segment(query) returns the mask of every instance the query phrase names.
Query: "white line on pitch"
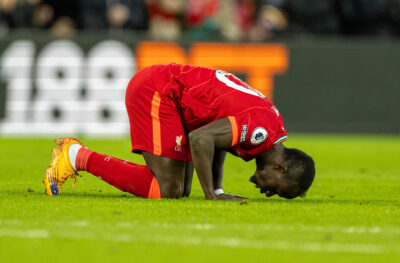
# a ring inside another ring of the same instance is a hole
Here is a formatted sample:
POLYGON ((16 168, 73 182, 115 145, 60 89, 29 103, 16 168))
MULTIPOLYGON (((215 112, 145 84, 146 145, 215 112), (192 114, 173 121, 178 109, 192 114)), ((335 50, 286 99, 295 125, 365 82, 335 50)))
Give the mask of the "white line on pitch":
POLYGON ((176 244, 184 246, 192 245, 213 246, 258 249, 291 250, 310 252, 325 252, 334 253, 341 252, 367 254, 379 254, 387 252, 384 247, 380 245, 368 244, 340 243, 297 242, 293 242, 282 240, 253 240, 244 238, 230 237, 219 237, 173 236, 169 235, 149 236, 137 236, 126 234, 120 234, 108 233, 104 234, 67 231, 63 232, 58 231, 50 234, 48 230, 40 229, 23 230, 15 229, 0 229, 0 237, 6 237, 25 238, 29 239, 34 238, 40 239, 59 238, 74 240, 91 240, 96 241, 100 240, 104 241, 128 243, 133 242, 158 243, 163 244, 176 244))
MULTIPOLYGON (((129 229, 132 228, 144 227, 159 228, 181 228, 201 230, 224 229, 235 229, 249 231, 265 231, 288 232, 332 232, 348 234, 383 234, 400 235, 400 227, 366 226, 342 226, 302 225, 268 224, 235 223, 226 223, 222 224, 214 223, 178 223, 158 222, 156 221, 143 223, 138 221, 121 222, 114 224, 110 224, 101 222, 87 221, 82 221, 60 221, 50 222, 50 225, 61 226, 86 227, 95 226, 109 226, 129 229)), ((10 226, 27 225, 27 222, 19 219, 13 219, 11 220, 0 220, 0 226, 10 226)))
POLYGON ((41 238, 39 239, 45 238, 49 238, 49 235, 47 230, 39 229, 30 229, 26 230, 14 229, 0 229, 0 237, 9 237, 28 238, 41 238))
MULTIPOLYGON (((229 228, 238 229, 250 231, 276 231, 293 232, 297 231, 304 232, 339 232, 349 234, 379 234, 386 233, 398 235, 400 234, 400 228, 394 227, 368 226, 370 227, 360 226, 350 226, 346 227, 334 226, 323 226, 295 225, 271 224, 248 224, 244 223, 232 224, 221 224, 199 223, 185 223, 181 224, 173 223, 155 222, 150 223, 152 227, 165 228, 184 228, 204 230, 212 229, 216 229, 229 228)), ((122 222, 117 224, 117 226, 129 228, 130 227, 135 227, 138 225, 135 221, 133 224, 129 222, 122 222)))

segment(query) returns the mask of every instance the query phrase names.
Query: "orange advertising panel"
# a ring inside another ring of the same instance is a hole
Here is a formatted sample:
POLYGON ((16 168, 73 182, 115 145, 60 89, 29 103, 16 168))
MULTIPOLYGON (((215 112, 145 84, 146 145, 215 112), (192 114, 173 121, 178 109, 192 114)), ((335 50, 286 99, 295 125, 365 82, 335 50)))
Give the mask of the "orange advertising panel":
POLYGON ((185 51, 182 47, 175 43, 169 42, 142 42, 137 45, 136 51, 137 55, 137 60, 136 58, 138 69, 141 69, 152 65, 159 64, 166 64, 174 62, 178 64, 188 64, 187 56, 185 51))
POLYGON ((247 81, 249 85, 258 90, 271 99, 273 95, 273 79, 274 75, 284 73, 288 67, 288 51, 284 44, 243 44, 221 43, 195 43, 191 45, 188 53, 179 45, 175 43, 165 42, 141 42, 137 48, 137 61, 139 69, 155 64, 159 64, 175 62, 175 63, 184 64, 188 63, 194 65, 210 67, 222 69, 234 73, 243 73, 247 75, 247 81))

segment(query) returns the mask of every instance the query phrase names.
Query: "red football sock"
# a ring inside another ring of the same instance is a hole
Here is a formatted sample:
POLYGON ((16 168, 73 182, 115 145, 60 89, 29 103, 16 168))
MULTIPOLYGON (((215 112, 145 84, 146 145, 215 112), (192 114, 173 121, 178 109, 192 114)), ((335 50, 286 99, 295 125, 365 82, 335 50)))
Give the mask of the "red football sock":
POLYGON ((76 167, 78 171, 85 171, 89 172, 97 177, 121 190, 141 197, 150 198, 161 198, 159 185, 154 175, 146 166, 133 163, 95 152, 83 147, 78 152, 76 160, 76 167))

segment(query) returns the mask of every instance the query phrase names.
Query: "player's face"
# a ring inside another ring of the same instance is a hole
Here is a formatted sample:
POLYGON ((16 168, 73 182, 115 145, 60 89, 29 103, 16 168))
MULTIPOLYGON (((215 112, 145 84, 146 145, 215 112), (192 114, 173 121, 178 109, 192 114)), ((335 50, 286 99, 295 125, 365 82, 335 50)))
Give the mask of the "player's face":
POLYGON ((261 170, 257 169, 254 175, 249 180, 254 183, 258 189, 260 187, 260 193, 265 193, 267 197, 275 196, 276 194, 282 197, 289 199, 295 198, 298 192, 298 188, 283 178, 282 173, 278 168, 273 165, 268 165, 261 170))

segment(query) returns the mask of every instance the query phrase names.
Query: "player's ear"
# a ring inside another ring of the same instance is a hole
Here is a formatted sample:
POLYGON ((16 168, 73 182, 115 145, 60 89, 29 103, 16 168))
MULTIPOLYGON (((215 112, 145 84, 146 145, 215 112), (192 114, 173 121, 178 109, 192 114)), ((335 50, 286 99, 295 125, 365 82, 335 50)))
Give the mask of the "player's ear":
POLYGON ((283 164, 275 164, 274 166, 274 170, 278 171, 278 172, 282 173, 282 174, 287 172, 287 165, 283 164))

